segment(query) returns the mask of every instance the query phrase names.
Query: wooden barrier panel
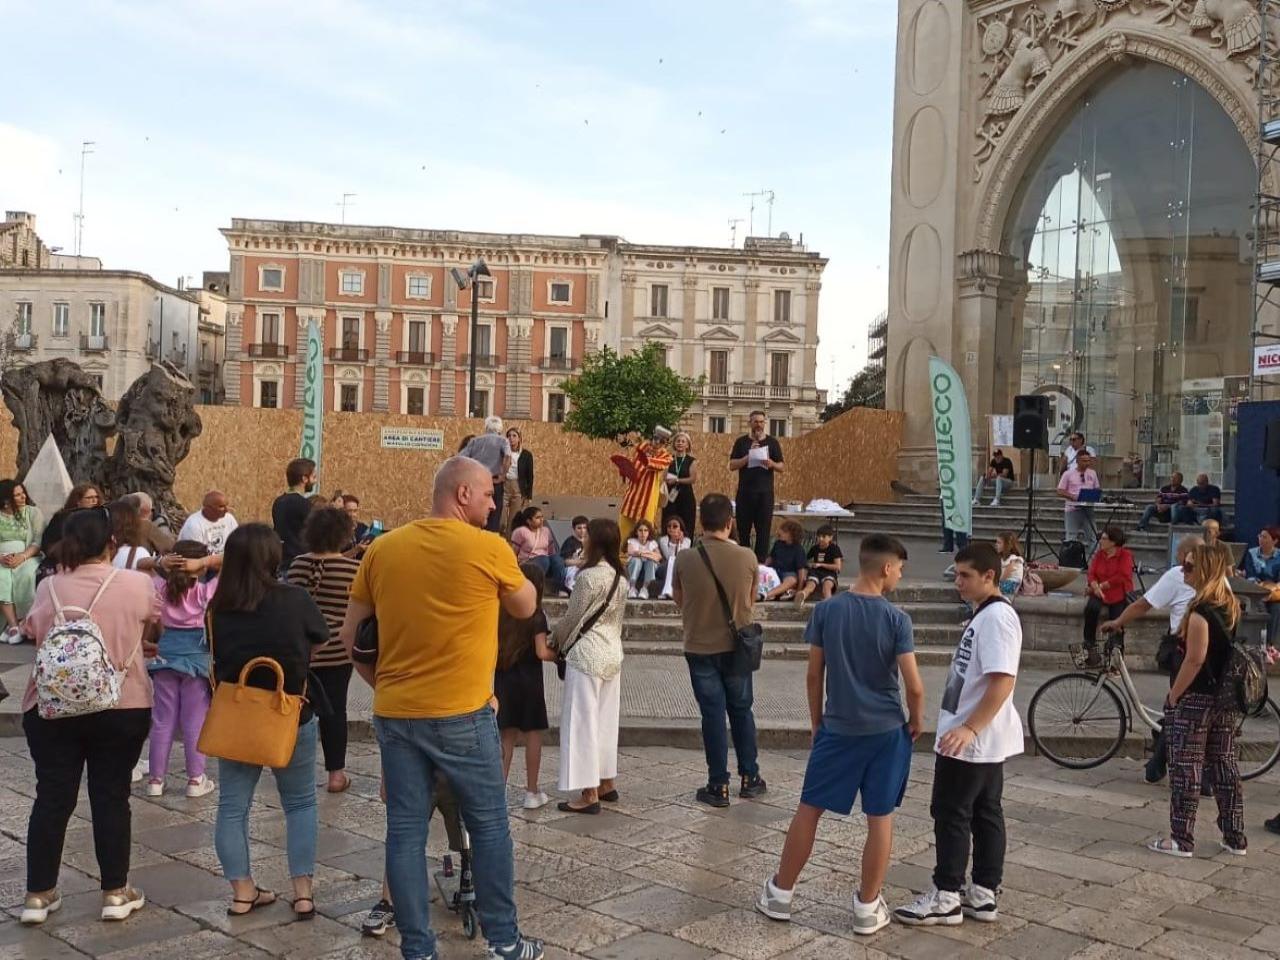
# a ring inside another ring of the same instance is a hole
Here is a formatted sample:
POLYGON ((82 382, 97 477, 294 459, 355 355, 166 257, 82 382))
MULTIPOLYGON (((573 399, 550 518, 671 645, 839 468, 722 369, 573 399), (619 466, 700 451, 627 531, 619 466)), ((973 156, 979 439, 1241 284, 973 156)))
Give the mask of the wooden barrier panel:
MULTIPOLYGON (((423 515, 429 507, 431 481, 437 465, 458 450, 461 440, 484 429, 479 420, 387 414, 325 413, 321 493, 328 495, 339 489, 359 495, 364 519, 375 517, 395 526, 423 515), (445 436, 442 452, 382 448, 382 427, 439 429, 445 436)), ((199 406, 204 429, 178 470, 175 494, 188 510, 197 510, 206 490, 217 488, 229 495, 232 512, 242 521, 269 518, 271 501, 284 490, 284 466, 298 451, 302 412, 226 406, 199 406)), ((890 499, 902 426, 902 413, 856 408, 804 436, 782 440, 786 468, 777 485, 778 500, 802 500, 823 497, 842 502, 890 499)), ((609 457, 620 450, 615 444, 564 432, 559 425, 541 422, 507 421, 522 431, 525 446, 535 456, 535 496, 620 497, 623 486, 609 457)), ((726 467, 734 435, 693 434, 693 453, 699 464, 698 497, 713 491, 734 496, 737 477, 726 467)), ((0 472, 11 476, 16 460, 16 430, 8 421, 0 422, 0 472)), ((59 505, 42 505, 48 515, 59 505)))

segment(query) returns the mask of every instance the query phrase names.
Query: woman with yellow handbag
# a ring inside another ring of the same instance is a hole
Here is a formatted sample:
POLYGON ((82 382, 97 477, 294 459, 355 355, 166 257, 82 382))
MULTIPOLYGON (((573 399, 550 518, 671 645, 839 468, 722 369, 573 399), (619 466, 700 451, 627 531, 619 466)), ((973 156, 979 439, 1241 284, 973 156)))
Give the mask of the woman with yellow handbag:
POLYGON ((227 540, 218 588, 209 606, 207 627, 215 692, 199 743, 202 752, 219 758, 220 792, 214 842, 225 876, 234 891, 228 914, 236 917, 276 901, 276 895, 255 885, 249 859, 248 816, 263 766, 272 767, 285 818, 288 864, 293 887, 293 908, 298 919, 313 919, 315 912, 312 887, 318 830, 315 777, 317 722, 305 694, 312 649, 328 640, 329 630, 319 608, 304 589, 279 582, 275 577, 281 561, 281 542, 273 530, 264 524, 252 523, 237 528, 227 540))

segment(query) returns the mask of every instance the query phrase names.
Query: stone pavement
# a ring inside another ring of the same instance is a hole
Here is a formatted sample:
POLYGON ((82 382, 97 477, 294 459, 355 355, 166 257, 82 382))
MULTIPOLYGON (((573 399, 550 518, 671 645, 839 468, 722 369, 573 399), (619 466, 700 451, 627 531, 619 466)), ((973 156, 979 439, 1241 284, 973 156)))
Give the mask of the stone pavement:
MULTIPOLYGON (((770 922, 751 908, 760 880, 773 869, 800 787, 805 751, 765 752, 760 760, 771 789, 765 798, 717 811, 695 804, 691 792, 706 773, 698 752, 656 747, 624 750, 619 781, 622 801, 597 818, 512 808, 522 928, 549 941, 548 958, 611 960, 822 960, 828 958, 936 960, 1124 960, 1139 957, 1261 959, 1280 955, 1280 921, 1274 900, 1280 841, 1260 829, 1279 801, 1276 774, 1245 786, 1251 849, 1244 859, 1218 854, 1212 813, 1201 819, 1197 857, 1180 861, 1148 853, 1139 843, 1165 827, 1166 792, 1140 782, 1136 762, 1120 760, 1084 774, 1062 771, 1037 758, 1019 758, 1008 765, 1005 795, 1010 847, 999 923, 913 930, 896 924, 866 941, 851 934, 850 904, 865 832, 861 817, 823 819, 813 861, 801 878, 791 924, 770 922)), ((360 938, 358 924, 379 890, 384 822, 377 796, 378 760, 371 744, 352 746, 353 790, 339 796, 320 793, 320 854, 316 880, 318 918, 298 924, 283 903, 235 921, 224 915, 228 896, 211 842, 216 795, 190 802, 180 795, 134 800, 134 882, 144 888, 151 903, 121 925, 101 923, 87 806, 83 799, 68 836, 62 879, 65 907, 41 928, 21 928, 13 918, 0 923, 0 960, 98 958, 369 960, 399 957, 394 932, 383 942, 360 938)), ((23 740, 0 739, 0 895, 12 916, 23 892, 25 826, 34 784, 23 740)), ((933 852, 928 806, 932 764, 929 755, 918 755, 899 821, 887 896, 893 903, 928 885, 933 852)), ((268 774, 253 811, 252 850, 258 882, 276 891, 287 889, 282 820, 268 774)), ((441 910, 433 915, 445 960, 483 957, 482 946, 463 939, 457 918, 441 910)), ((554 782, 556 750, 544 757, 543 782, 554 782)), ((443 837, 437 821, 428 849, 438 859, 443 837)), ((522 779, 522 755, 517 751, 512 783, 522 779)))

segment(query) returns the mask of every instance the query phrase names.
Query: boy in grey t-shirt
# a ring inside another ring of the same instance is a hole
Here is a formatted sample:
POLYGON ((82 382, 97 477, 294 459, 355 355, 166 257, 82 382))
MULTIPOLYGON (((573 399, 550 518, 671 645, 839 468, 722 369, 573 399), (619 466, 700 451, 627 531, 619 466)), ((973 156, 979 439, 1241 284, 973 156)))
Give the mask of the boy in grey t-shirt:
POLYGON ((848 816, 859 794, 868 823, 868 834, 862 857, 861 885, 854 899, 854 933, 868 935, 886 926, 891 918, 880 891, 891 859, 892 815, 905 795, 913 745, 923 723, 924 689, 915 659, 910 618, 882 596, 900 582, 907 553, 900 542, 883 534, 864 538, 859 549, 859 575, 848 591, 816 605, 804 635, 811 648, 807 682, 813 741, 799 805, 788 832, 777 874, 765 880, 756 908, 772 919, 789 920, 795 883, 812 850, 818 824, 825 810, 848 816), (904 722, 899 675, 905 688, 908 717, 904 722))

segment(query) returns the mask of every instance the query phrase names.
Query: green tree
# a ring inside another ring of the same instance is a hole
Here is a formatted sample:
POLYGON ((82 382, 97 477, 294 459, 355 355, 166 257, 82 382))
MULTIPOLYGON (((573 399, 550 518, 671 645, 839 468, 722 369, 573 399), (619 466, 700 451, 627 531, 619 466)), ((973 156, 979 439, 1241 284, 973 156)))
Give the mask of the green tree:
POLYGON ((661 346, 651 342, 641 350, 622 356, 607 347, 586 357, 581 374, 565 382, 563 389, 572 406, 564 421, 567 429, 596 439, 612 439, 622 443, 632 431, 648 437, 659 424, 673 430, 696 399, 694 382, 681 377, 668 366, 661 346))
POLYGON ((854 407, 864 407, 883 408, 885 399, 885 371, 883 365, 872 364, 865 367, 854 376, 839 399, 829 403, 820 414, 820 421, 824 423, 854 407))

